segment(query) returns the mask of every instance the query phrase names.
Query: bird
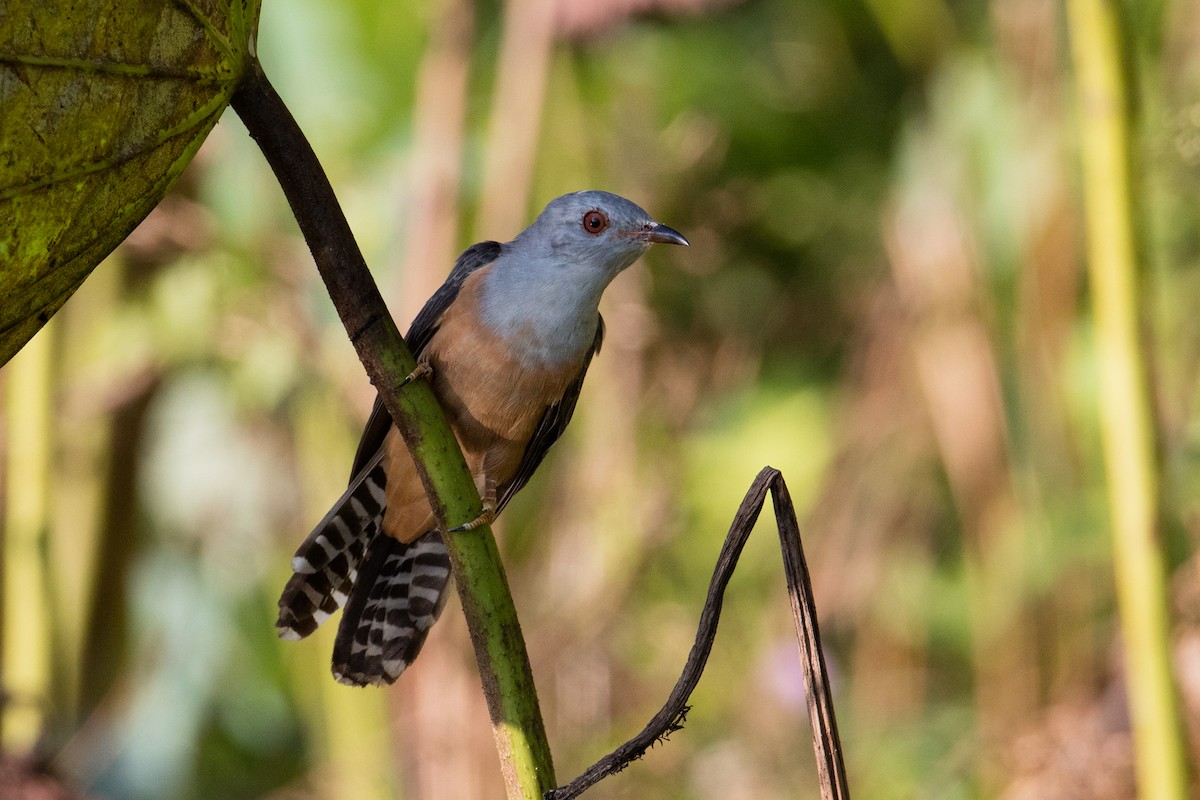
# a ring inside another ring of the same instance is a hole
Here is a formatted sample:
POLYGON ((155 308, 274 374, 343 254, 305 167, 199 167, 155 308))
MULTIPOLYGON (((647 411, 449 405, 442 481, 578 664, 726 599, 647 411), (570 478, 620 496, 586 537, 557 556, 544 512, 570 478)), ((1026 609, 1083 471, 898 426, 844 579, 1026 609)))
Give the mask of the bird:
POLYGON ((361 437, 346 490, 294 553, 291 575, 280 597, 276 631, 282 639, 302 640, 344 606, 333 649, 332 672, 338 682, 354 686, 392 684, 415 659, 447 599, 451 567, 444 537, 491 522, 531 477, 571 419, 590 363, 600 349, 606 329, 598 307, 606 287, 655 243, 689 245, 683 234, 654 220, 634 202, 605 191, 588 190, 554 198, 526 229, 509 242, 483 241, 464 250, 444 282, 414 319, 405 338, 418 363, 407 380, 427 379, 459 443, 484 505, 480 518, 446 532, 439 528, 408 450, 378 396, 361 437))

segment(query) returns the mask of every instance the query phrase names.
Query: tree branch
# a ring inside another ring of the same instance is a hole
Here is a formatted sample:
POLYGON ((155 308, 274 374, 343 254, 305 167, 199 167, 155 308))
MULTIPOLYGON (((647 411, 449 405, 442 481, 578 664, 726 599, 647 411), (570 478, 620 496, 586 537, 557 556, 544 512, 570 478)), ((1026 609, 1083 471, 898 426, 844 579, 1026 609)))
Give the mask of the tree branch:
MULTIPOLYGON (((476 518, 483 506, 459 447, 427 382, 415 381, 400 391, 400 383, 416 365, 380 295, 322 167, 295 121, 256 61, 230 101, 275 172, 344 326, 370 378, 410 449, 434 513, 443 529, 476 518)), ((533 800, 554 784, 553 768, 527 654, 499 555, 490 528, 485 527, 444 537, 472 640, 489 709, 508 797, 533 800)))

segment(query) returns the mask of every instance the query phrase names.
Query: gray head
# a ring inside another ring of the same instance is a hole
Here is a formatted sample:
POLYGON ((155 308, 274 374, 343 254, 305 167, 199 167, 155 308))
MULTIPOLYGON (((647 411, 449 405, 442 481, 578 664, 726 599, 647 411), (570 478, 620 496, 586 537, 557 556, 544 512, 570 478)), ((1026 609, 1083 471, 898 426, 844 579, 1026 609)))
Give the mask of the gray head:
POLYGON ((683 235, 653 220, 641 207, 621 197, 602 191, 585 191, 564 195, 550 202, 536 220, 511 242, 505 244, 485 282, 482 319, 497 334, 518 341, 523 358, 547 364, 575 363, 594 343, 598 322, 598 306, 602 293, 614 277, 633 262, 655 242, 688 245, 683 235))
POLYGON ((592 270, 611 278, 631 264, 654 243, 688 244, 686 238, 676 231, 655 221, 641 208, 627 199, 607 192, 591 190, 563 195, 550 202, 536 220, 509 245, 514 250, 539 258, 548 258, 573 267, 592 270))

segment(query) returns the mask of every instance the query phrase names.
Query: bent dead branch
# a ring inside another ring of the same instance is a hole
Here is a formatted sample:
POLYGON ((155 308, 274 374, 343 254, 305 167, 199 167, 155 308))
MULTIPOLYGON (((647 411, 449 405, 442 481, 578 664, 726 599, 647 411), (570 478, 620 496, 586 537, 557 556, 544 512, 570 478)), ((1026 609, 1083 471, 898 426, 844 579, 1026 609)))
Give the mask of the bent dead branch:
POLYGON ((826 666, 822 654, 811 582, 803 553, 795 510, 781 472, 766 466, 756 477, 737 511, 719 555, 699 623, 696 638, 681 675, 666 702, 640 733, 600 760, 568 784, 545 793, 544 800, 571 800, 606 777, 619 772, 657 743, 664 741, 681 727, 690 708, 687 703, 702 674, 714 642, 725 591, 743 549, 763 507, 768 490, 772 496, 782 551, 789 596, 802 660, 817 767, 823 800, 848 800, 849 795, 826 666))

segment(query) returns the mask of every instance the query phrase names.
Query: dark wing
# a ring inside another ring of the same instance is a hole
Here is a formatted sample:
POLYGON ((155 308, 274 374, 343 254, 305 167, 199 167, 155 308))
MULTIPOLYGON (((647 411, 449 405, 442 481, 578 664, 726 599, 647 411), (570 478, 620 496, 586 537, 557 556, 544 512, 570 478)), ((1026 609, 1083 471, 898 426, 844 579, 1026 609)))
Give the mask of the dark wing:
POLYGON ((440 323, 441 317, 447 308, 453 303, 466 279, 474 272, 494 262, 501 255, 502 245, 494 241, 485 241, 471 246, 460 255, 453 269, 443 284, 428 301, 414 320, 405 338, 408 345, 415 357, 419 358, 440 323))
POLYGON ((547 408, 540 420, 524 452, 516 473, 512 480, 498 488, 498 498, 497 514, 502 510, 510 499, 527 483, 543 460, 550 448, 561 436, 571 419, 588 369, 593 356, 600 351, 605 331, 604 320, 600 317, 592 347, 585 356, 579 372, 560 400, 547 408))
MULTIPOLYGON (((443 314, 454 301, 467 277, 477 270, 494 262, 501 254, 502 244, 492 241, 485 241, 471 246, 459 256, 454 267, 441 287, 431 296, 413 322, 405 339, 415 358, 419 359, 438 327, 443 314)), ((381 448, 392 423, 390 415, 377 397, 359 444, 354 461, 351 476, 352 481, 381 448)))

